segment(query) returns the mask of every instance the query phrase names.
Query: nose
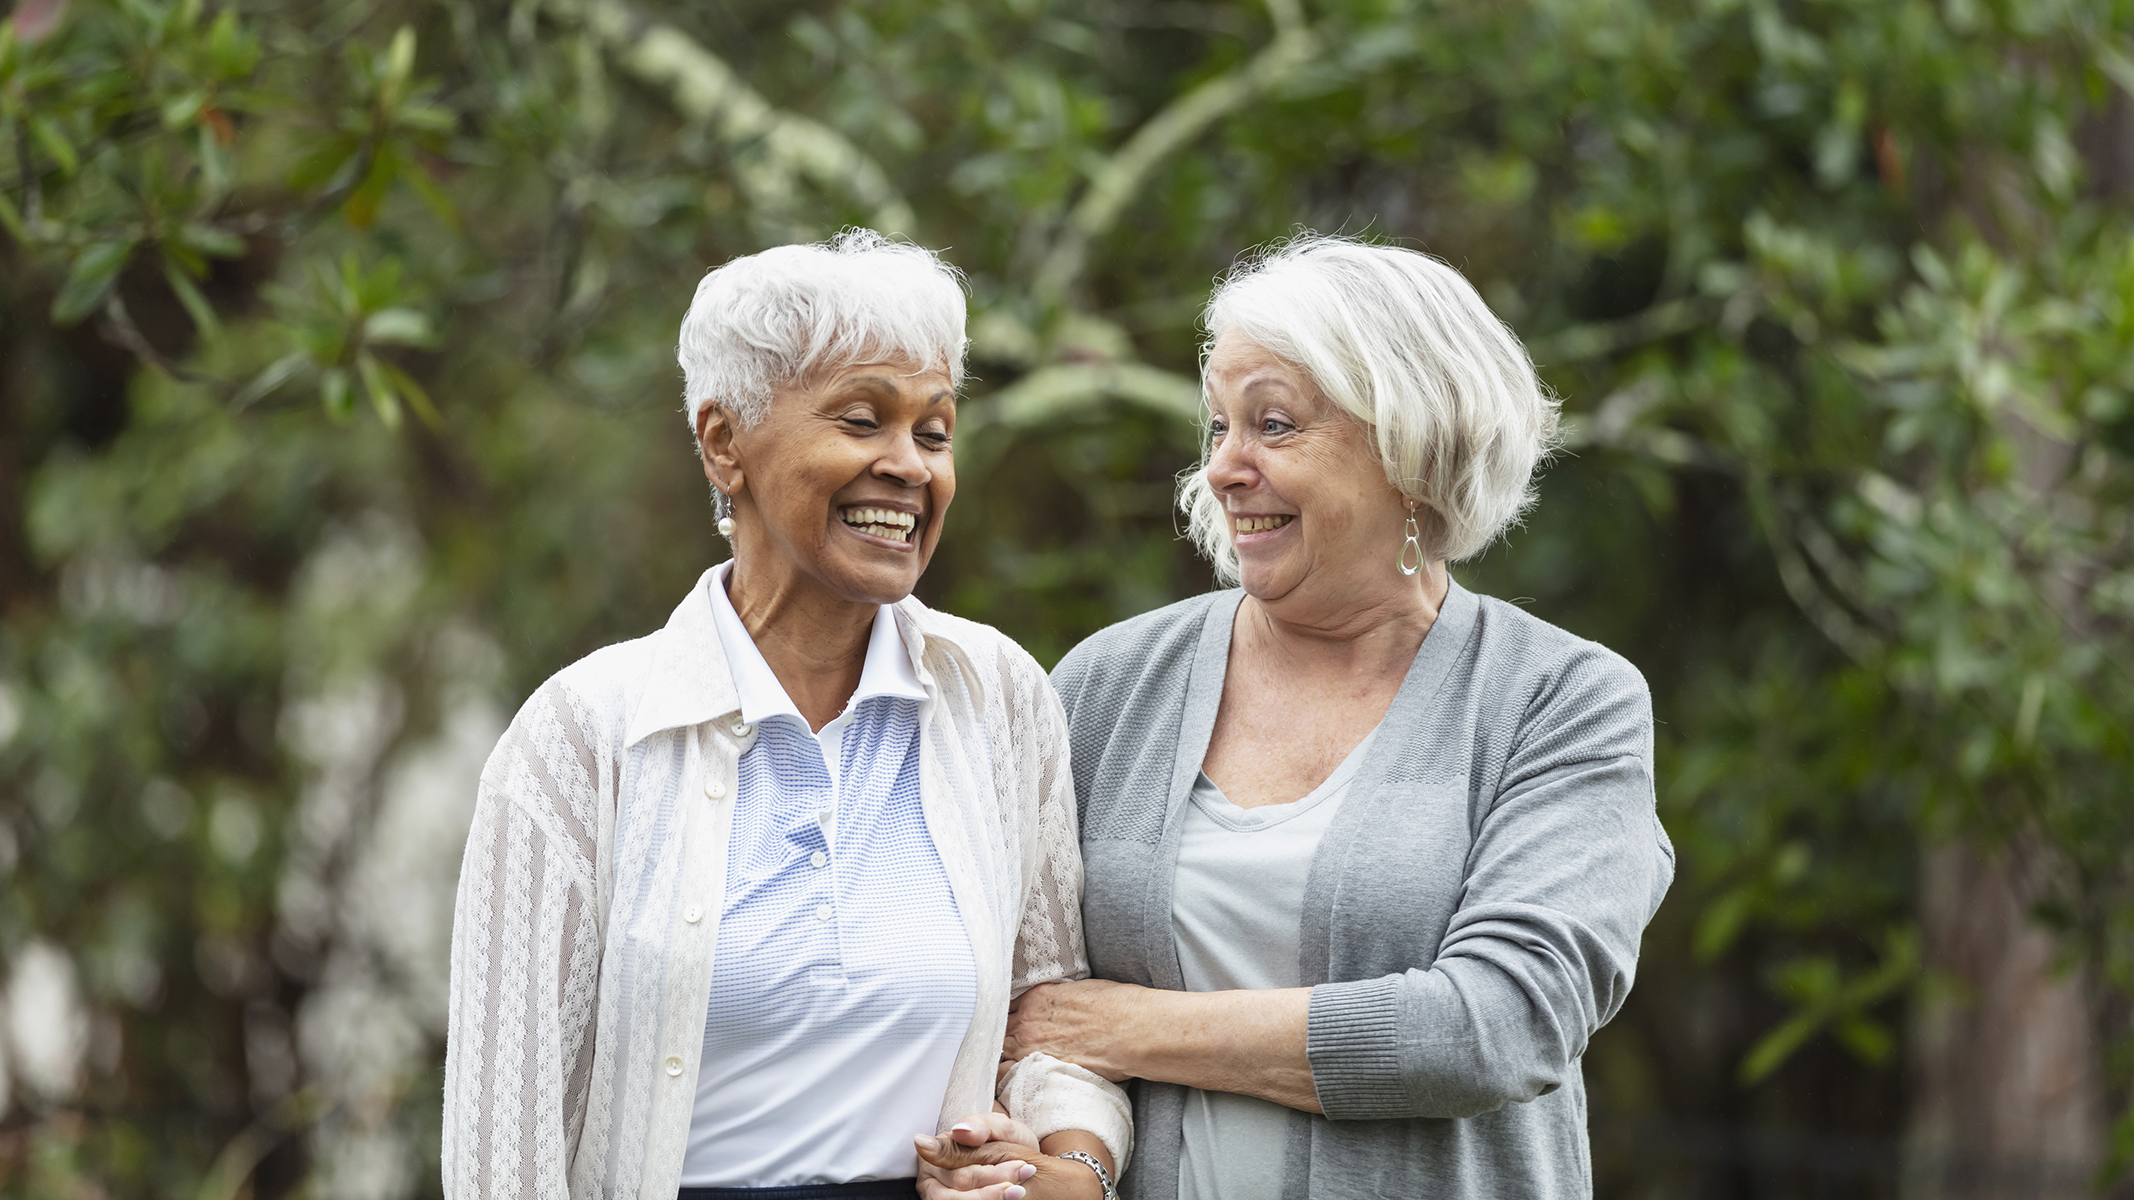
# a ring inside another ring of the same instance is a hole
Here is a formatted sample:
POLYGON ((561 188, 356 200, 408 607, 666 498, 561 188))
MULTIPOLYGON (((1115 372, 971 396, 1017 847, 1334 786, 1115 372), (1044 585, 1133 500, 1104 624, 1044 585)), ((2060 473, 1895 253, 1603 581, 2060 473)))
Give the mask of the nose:
POLYGON ((1230 435, 1215 443, 1211 451, 1206 471, 1206 478, 1211 489, 1221 492, 1253 487, 1258 481, 1258 474, 1247 447, 1248 439, 1230 435))
POLYGON ((876 477, 910 488, 922 487, 931 481, 932 474, 919 450, 914 436, 909 430, 894 439, 872 466, 872 472, 876 477))

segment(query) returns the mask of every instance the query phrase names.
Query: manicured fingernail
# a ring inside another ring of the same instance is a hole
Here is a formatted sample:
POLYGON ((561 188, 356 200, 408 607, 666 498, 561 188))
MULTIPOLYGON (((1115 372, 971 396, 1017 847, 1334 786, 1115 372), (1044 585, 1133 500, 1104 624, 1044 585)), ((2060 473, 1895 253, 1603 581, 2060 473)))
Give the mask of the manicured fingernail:
POLYGON ((1020 1166, 1017 1175, 1018 1180, 1027 1180, 1033 1177, 1036 1173, 1036 1169, 1033 1165, 1025 1163, 1020 1166))
POLYGON ((1015 1185, 1011 1185, 1004 1191, 1004 1200, 1022 1200, 1026 1194, 1026 1189, 1015 1185))
POLYGON ((939 1143, 936 1138, 924 1135, 915 1136, 915 1142, 919 1148, 928 1152, 938 1151, 939 1143))
POLYGON ((952 1127, 952 1132, 963 1133, 971 1133, 976 1132, 976 1128, 968 1123, 960 1123, 952 1127))

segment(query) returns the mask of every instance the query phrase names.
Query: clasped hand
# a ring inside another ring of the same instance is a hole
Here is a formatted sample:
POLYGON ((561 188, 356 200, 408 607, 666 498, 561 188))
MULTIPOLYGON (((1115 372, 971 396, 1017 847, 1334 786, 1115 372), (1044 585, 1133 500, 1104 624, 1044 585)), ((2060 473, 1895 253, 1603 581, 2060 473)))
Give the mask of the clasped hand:
POLYGON ((996 1111, 969 1115, 939 1136, 914 1139, 920 1159, 918 1191, 923 1200, 1042 1200, 1101 1200, 1102 1188, 1095 1175, 1082 1164, 1045 1155, 1038 1147, 1039 1139, 1030 1127, 996 1111))

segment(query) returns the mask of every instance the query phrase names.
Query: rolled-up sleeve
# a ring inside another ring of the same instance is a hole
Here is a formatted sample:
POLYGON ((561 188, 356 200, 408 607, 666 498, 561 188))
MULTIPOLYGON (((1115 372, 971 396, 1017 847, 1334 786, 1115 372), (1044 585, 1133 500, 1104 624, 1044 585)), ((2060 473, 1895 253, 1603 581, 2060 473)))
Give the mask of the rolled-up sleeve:
POLYGON ((1550 1093, 1571 1078, 1591 1036, 1621 1008, 1633 982, 1640 938, 1673 876, 1673 853, 1655 815, 1650 696, 1635 668, 1595 646, 1541 678, 1519 714, 1504 774, 1473 835, 1461 899, 1433 962, 1399 974, 1323 984, 1312 991, 1307 1050, 1323 1111, 1335 1120, 1470 1117, 1550 1093))

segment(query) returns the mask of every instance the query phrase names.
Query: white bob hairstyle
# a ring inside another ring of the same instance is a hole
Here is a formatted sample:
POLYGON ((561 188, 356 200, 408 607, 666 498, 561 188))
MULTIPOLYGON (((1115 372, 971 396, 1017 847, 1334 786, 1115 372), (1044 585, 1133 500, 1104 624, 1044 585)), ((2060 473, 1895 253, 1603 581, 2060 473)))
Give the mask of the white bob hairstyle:
POLYGON ((685 410, 693 435, 699 411, 707 401, 724 405, 743 429, 754 425, 767 411, 775 388, 805 381, 821 371, 874 360, 901 360, 926 368, 946 368, 954 388, 962 385, 966 345, 966 304, 958 272, 929 249, 853 227, 822 243, 780 246, 731 261, 709 272, 700 282, 680 328, 678 358, 685 375, 685 410))
MULTIPOLYGON (((1307 232, 1249 257, 1220 282, 1206 308, 1203 365, 1217 340, 1231 334, 1257 345, 1301 370, 1320 392, 1372 434, 1388 481, 1427 512, 1421 537, 1427 560, 1459 561, 1480 554, 1533 503, 1532 474, 1555 445, 1559 402, 1544 389, 1524 348, 1458 271, 1429 254, 1307 232)), ((1182 480, 1180 500, 1193 539, 1224 582, 1235 583, 1239 568, 1224 507, 1207 480, 1208 453, 1182 480)))

